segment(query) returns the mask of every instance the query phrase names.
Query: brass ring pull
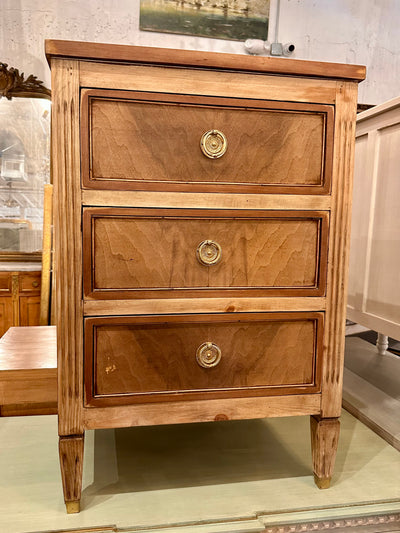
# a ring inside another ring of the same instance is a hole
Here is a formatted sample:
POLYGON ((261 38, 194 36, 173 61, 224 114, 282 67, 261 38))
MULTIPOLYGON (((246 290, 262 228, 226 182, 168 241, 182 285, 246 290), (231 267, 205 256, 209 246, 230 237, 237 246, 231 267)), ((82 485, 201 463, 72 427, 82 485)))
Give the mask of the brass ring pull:
POLYGON ((225 136, 221 131, 217 130, 210 130, 205 133, 201 136, 200 146, 202 151, 205 156, 212 159, 216 159, 222 157, 225 153, 227 149, 227 140, 225 136))
POLYGON ((200 243, 197 248, 196 253, 197 258, 200 263, 207 266, 214 265, 218 263, 221 259, 222 255, 222 251, 221 247, 217 242, 210 240, 205 240, 200 243))
POLYGON ((214 367, 218 365, 221 359, 222 354, 221 353, 221 349, 215 344, 211 342, 204 342, 197 350, 196 355, 196 359, 199 365, 204 368, 210 368, 214 367))
POLYGON ((35 288, 39 287, 39 282, 37 281, 33 281, 32 284, 33 287, 35 288))

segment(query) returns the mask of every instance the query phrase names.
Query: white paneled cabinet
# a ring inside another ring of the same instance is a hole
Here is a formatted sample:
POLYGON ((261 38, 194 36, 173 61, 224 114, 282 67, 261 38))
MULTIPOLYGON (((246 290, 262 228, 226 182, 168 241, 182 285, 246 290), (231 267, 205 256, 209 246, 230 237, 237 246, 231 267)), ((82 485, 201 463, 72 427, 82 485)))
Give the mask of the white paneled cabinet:
POLYGON ((347 316, 351 320, 390 337, 400 340, 400 153, 400 97, 359 114, 357 118, 352 226, 351 237, 349 282, 347 316))

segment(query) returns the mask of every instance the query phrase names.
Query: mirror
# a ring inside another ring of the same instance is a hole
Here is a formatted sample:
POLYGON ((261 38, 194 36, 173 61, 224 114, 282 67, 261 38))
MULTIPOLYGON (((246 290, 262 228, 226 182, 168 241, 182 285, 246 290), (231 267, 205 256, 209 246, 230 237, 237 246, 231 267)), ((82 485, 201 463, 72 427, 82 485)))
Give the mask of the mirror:
POLYGON ((36 77, 31 75, 26 79, 17 69, 11 68, 0 62, 0 261, 41 261, 43 221, 43 197, 44 185, 50 181, 50 92, 36 77))

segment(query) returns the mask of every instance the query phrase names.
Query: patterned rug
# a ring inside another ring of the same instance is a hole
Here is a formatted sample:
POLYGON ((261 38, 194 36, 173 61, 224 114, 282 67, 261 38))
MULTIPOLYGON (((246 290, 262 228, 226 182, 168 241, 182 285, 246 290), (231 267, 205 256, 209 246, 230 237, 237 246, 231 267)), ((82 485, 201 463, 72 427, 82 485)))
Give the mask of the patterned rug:
POLYGON ((88 528, 55 530, 36 532, 37 533, 182 533, 191 532, 195 533, 197 530, 202 533, 245 533, 302 533, 326 531, 334 531, 334 533, 400 533, 400 513, 360 517, 342 518, 336 518, 332 520, 325 520, 302 523, 283 524, 271 526, 267 526, 267 528, 250 527, 243 524, 242 528, 238 522, 233 528, 233 522, 230 522, 231 526, 223 522, 176 525, 171 527, 167 525, 163 526, 140 528, 124 528, 120 529, 115 526, 108 526, 88 528))
POLYGON ((302 524, 291 524, 268 527, 261 533, 303 533, 319 531, 333 531, 336 533, 384 533, 400 533, 400 514, 383 515, 364 517, 358 517, 329 520, 325 520, 316 522, 310 522, 302 524))

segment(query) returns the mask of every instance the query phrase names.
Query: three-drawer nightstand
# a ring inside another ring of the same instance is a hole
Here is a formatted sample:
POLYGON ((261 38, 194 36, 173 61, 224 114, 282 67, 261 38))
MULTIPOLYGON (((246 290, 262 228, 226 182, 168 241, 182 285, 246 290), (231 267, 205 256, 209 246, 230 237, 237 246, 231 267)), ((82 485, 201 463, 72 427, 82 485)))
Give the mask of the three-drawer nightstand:
POLYGON ((78 512, 81 493, 84 431, 88 429, 279 416, 310 415, 314 474, 318 487, 329 486, 338 441, 341 401, 345 298, 357 83, 365 77, 364 67, 282 59, 62 41, 46 41, 46 51, 52 70, 53 119, 52 162, 55 190, 56 307, 58 342, 60 460, 67 511, 78 512))

